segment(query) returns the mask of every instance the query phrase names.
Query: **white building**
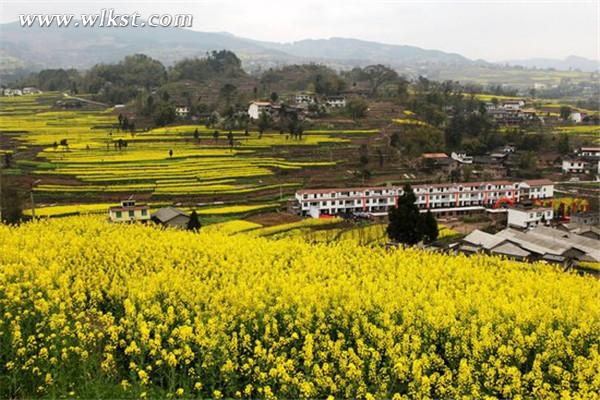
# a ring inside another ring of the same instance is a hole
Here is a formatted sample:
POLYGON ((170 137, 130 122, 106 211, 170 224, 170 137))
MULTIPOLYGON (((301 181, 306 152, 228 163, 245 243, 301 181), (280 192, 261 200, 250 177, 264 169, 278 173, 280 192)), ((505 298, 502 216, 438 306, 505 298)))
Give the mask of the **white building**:
POLYGON ((520 99, 516 100, 505 100, 501 102, 501 106, 503 110, 517 111, 521 109, 521 108, 525 106, 525 101, 520 99))
POLYGON ((15 89, 8 88, 4 89, 4 96, 10 96, 8 97, 17 96, 22 96, 22 91, 19 89, 15 89))
POLYGON ((467 153, 463 152, 452 152, 451 154, 451 158, 463 164, 473 164, 473 158, 472 156, 468 156, 467 153))
POLYGON ((581 147, 578 152, 579 156, 594 157, 599 157, 600 159, 600 147, 581 147))
POLYGON ((294 95, 294 102, 297 104, 312 104, 316 102, 316 96, 312 93, 302 92, 294 95))
POLYGON ((189 107, 181 105, 177 105, 175 108, 176 115, 181 118, 185 118, 185 117, 189 116, 189 111, 190 113, 189 107))
MULTIPOLYGON (((441 215, 465 214, 470 212, 483 211, 487 208, 499 208, 503 203, 516 204, 527 200, 552 198, 554 187, 552 182, 546 179, 517 182, 501 181, 413 185, 417 207, 423 212, 430 210, 441 215)), ((296 192, 295 197, 302 215, 318 216, 320 214, 367 213, 375 215, 385 215, 390 207, 396 205, 403 192, 402 187, 390 186, 380 187, 346 188, 326 189, 309 189, 296 192)))
POLYGON ((22 90, 22 95, 39 94, 43 92, 35 87, 25 87, 22 90))
POLYGON ((508 226, 513 227, 526 229, 538 226, 539 225, 548 225, 553 218, 553 210, 551 207, 527 208, 517 208, 508 208, 508 226))
POLYGON ((274 105, 270 102, 264 102, 254 101, 256 102, 251 102, 248 109, 248 114, 251 119, 257 120, 263 112, 268 113, 270 113, 274 105))
POLYGON ((578 124, 582 122, 582 114, 579 112, 571 112, 568 118, 568 120, 574 123, 578 124))
POLYGON ((146 221, 150 220, 149 206, 145 205, 136 205, 135 200, 122 200, 120 206, 110 207, 109 210, 109 220, 112 222, 125 222, 146 221))
POLYGON ((574 157, 570 158, 566 158, 562 160, 562 173, 579 174, 590 174, 595 173, 600 174, 600 159, 592 159, 584 157, 574 157))
POLYGON ((344 108, 346 105, 346 101, 345 97, 341 96, 329 96, 325 98, 325 103, 327 107, 334 108, 344 108))

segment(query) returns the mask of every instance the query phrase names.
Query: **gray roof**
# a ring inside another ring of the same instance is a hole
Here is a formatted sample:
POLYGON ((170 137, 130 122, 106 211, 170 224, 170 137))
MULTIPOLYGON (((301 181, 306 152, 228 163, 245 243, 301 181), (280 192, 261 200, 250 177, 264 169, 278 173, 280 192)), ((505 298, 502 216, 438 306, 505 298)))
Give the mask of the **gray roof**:
POLYGON ((507 242, 508 243, 503 243, 495 247, 491 251, 492 253, 510 256, 517 257, 522 257, 524 258, 529 256, 532 254, 530 252, 513 243, 507 242))
POLYGON ((185 212, 173 207, 165 207, 161 208, 152 214, 152 218, 156 219, 163 223, 165 223, 180 215, 189 216, 185 212))
POLYGON ((480 246, 487 250, 489 250, 504 241, 505 239, 479 230, 475 230, 463 238, 463 241, 474 245, 480 246))
POLYGON ((598 261, 600 261, 600 240, 593 239, 588 237, 551 228, 540 226, 527 233, 539 237, 551 238, 552 240, 564 242, 570 246, 579 250, 598 261))
POLYGON ((563 241, 537 235, 531 235, 530 232, 522 232, 511 228, 507 228, 497 233, 496 235, 516 244, 530 252, 542 255, 547 253, 561 255, 572 247, 563 241))

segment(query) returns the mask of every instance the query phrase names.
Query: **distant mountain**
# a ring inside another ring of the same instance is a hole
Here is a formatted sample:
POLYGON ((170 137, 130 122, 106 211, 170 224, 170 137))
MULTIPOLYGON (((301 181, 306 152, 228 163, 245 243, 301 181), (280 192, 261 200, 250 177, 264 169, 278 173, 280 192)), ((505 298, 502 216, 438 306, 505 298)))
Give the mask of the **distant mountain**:
POLYGON ((537 68, 563 70, 578 70, 588 72, 594 72, 600 70, 600 61, 572 55, 564 59, 538 58, 534 58, 518 60, 510 60, 505 62, 508 64, 514 66, 520 66, 528 68, 537 68))
POLYGON ((289 43, 257 42, 264 47, 283 52, 302 58, 332 60, 365 61, 396 65, 423 64, 431 63, 438 64, 471 64, 475 62, 461 55, 437 50, 428 50, 413 46, 384 44, 376 42, 343 38, 333 38, 329 39, 310 39, 289 43))
POLYGON ((0 62, 0 71, 5 72, 11 68, 33 70, 48 68, 69 68, 86 69, 98 63, 109 63, 117 61, 128 55, 136 53, 144 53, 167 64, 171 64, 186 57, 203 56, 207 51, 228 49, 233 51, 246 61, 253 62, 263 60, 267 62, 289 61, 293 56, 260 46, 252 41, 224 33, 214 33, 200 32, 183 29, 166 29, 146 27, 132 28, 43 28, 37 27, 23 28, 17 23, 0 24, 0 62))
POLYGON ((294 62, 325 61, 330 64, 348 68, 357 65, 381 63, 397 66, 436 64, 471 64, 475 62, 460 55, 434 50, 427 50, 412 46, 392 45, 353 39, 338 38, 314 40, 304 40, 292 43, 281 43, 258 41, 238 37, 226 32, 213 33, 177 28, 169 29, 145 27, 141 28, 44 28, 36 27, 22 28, 18 22, 0 24, 0 70, 6 71, 12 68, 34 70, 44 68, 87 68, 97 63, 115 62, 130 54, 143 53, 169 64, 186 57, 200 56, 211 50, 229 49, 239 55, 246 67, 267 67, 294 62))

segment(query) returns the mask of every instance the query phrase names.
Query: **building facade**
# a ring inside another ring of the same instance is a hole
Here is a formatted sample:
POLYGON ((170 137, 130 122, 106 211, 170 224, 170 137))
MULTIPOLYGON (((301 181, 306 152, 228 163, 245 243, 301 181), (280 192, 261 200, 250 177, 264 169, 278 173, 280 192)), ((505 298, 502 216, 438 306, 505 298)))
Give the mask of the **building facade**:
POLYGON ((120 206, 110 207, 109 210, 109 220, 112 222, 127 222, 146 221, 150 220, 149 206, 145 205, 136 205, 136 202, 133 200, 123 200, 120 206))
POLYGON ((248 109, 248 114, 251 119, 257 120, 263 112, 269 114, 271 113, 273 106, 271 102, 251 102, 248 109))
POLYGON ((548 225, 553 218, 553 209, 550 207, 540 207, 536 208, 508 208, 508 226, 525 229, 531 228, 540 225, 548 225))
MULTIPOLYGON (((441 216, 446 215, 464 214, 479 211, 483 211, 487 208, 499 208, 503 203, 514 204, 536 199, 547 199, 553 197, 554 185, 550 180, 529 180, 520 182, 500 181, 459 183, 427 184, 416 185, 412 187, 416 198, 416 205, 423 212, 429 210, 441 216)), ((398 199, 403 193, 402 187, 392 186, 379 187, 347 188, 325 189, 309 189, 296 192, 295 197, 299 213, 303 215, 310 215, 314 217, 323 214, 333 215, 349 213, 353 214, 368 213, 372 215, 386 215, 390 207, 397 205, 398 199)))

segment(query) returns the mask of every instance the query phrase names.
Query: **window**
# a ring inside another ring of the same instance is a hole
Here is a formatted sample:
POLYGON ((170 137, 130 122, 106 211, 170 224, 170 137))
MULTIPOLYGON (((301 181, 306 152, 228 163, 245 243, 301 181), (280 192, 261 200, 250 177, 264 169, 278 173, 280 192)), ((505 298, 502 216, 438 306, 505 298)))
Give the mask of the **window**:
POLYGON ((117 211, 116 214, 116 218, 118 219, 122 218, 122 213, 121 211, 117 211))
POLYGON ((141 214, 143 215, 141 216, 145 216, 147 215, 147 211, 146 209, 142 209, 141 214))
POLYGON ((128 210, 128 216, 131 218, 133 218, 135 214, 135 211, 134 210, 130 210, 129 212, 128 210))

